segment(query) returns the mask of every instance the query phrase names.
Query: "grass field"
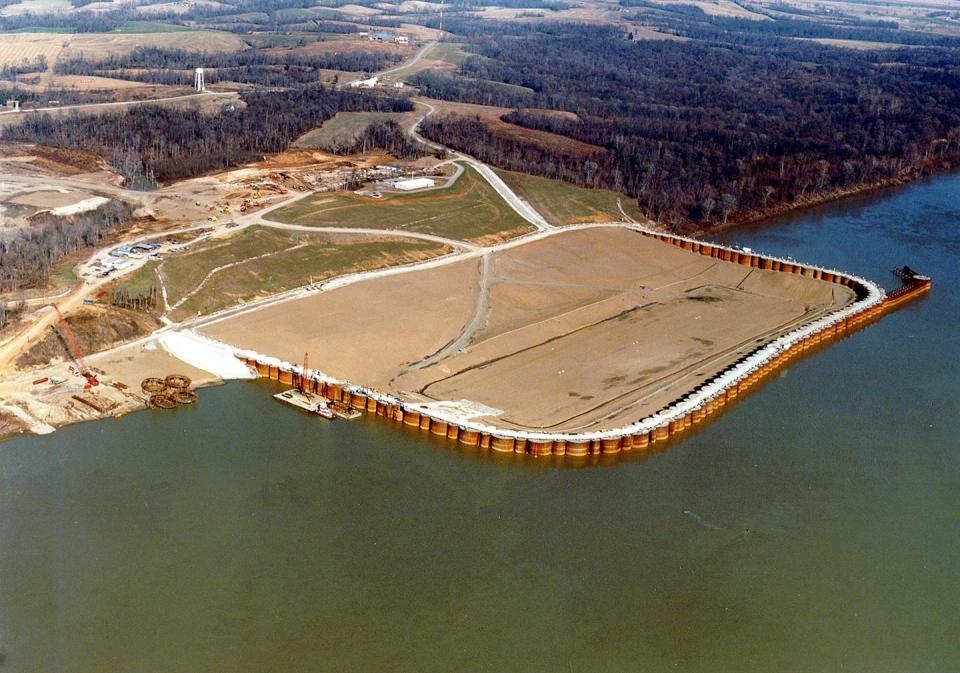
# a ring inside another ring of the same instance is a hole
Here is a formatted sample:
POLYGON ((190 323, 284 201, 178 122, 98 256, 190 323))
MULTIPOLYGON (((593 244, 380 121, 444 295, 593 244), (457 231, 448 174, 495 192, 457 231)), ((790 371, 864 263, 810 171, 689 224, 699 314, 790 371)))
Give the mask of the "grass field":
POLYGON ((158 279, 155 271, 161 262, 151 260, 128 276, 124 277, 122 281, 117 283, 117 287, 125 287, 131 296, 145 294, 153 286, 158 285, 158 279))
POLYGON ((162 33, 177 32, 190 32, 196 30, 189 27, 158 21, 131 20, 126 22, 117 31, 121 33, 132 34, 162 33))
POLYGON ((276 252, 296 244, 288 234, 257 227, 250 227, 227 239, 214 241, 193 252, 169 258, 162 263, 160 271, 166 286, 169 304, 173 305, 187 293, 197 287, 208 273, 216 267, 239 262, 261 255, 276 252))
POLYGON ((171 314, 174 319, 180 320, 194 315, 210 313, 245 301, 299 287, 342 274, 403 264, 444 254, 449 250, 435 243, 361 239, 346 242, 321 235, 293 234, 261 228, 250 228, 224 241, 218 241, 198 251, 166 260, 161 268, 170 304, 174 305, 186 298, 171 314))
POLYGON ((471 55, 463 49, 462 45, 455 43, 444 43, 436 43, 416 64, 395 71, 389 75, 389 79, 394 80, 409 78, 419 72, 426 70, 440 70, 449 71, 454 69, 471 55))
POLYGON ((322 194, 304 199, 292 205, 270 213, 267 218, 277 221, 312 226, 406 230, 432 234, 448 238, 485 243, 514 237, 533 229, 513 211, 475 170, 467 166, 463 173, 451 188, 412 194, 389 194, 378 200, 349 194, 322 194))
POLYGON ((392 120, 399 123, 412 118, 409 113, 369 112, 338 112, 335 116, 327 121, 319 128, 315 129, 300 137, 294 144, 299 147, 326 149, 337 143, 346 144, 354 140, 370 124, 382 121, 392 120))
POLYGON ((623 218, 618 206, 618 199, 628 215, 639 222, 646 219, 636 205, 635 199, 609 190, 583 188, 561 181, 501 170, 496 170, 498 174, 514 192, 526 200, 551 223, 557 225, 604 221, 618 221, 623 218))
POLYGON ((56 59, 62 49, 62 44, 65 38, 63 35, 58 35, 30 33, 9 33, 0 35, 0 65, 17 65, 24 61, 32 62, 37 57, 44 56, 51 65, 56 59))

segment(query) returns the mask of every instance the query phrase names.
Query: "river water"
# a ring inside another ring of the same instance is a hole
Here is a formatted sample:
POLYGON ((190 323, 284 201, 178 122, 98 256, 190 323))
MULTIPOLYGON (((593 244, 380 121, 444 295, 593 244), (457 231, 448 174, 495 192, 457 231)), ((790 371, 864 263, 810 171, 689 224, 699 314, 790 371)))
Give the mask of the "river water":
POLYGON ((892 191, 879 192, 725 234, 726 241, 845 269, 893 286, 888 269, 904 262, 936 278, 932 293, 853 336, 799 361, 693 436, 645 460, 616 460, 578 469, 523 457, 492 457, 376 418, 330 424, 276 404, 270 382, 235 383, 203 391, 194 408, 136 414, 0 444, 0 671, 23 673, 227 673, 495 671, 871 672, 960 671, 960 340, 956 335, 960 310, 960 174, 892 191))

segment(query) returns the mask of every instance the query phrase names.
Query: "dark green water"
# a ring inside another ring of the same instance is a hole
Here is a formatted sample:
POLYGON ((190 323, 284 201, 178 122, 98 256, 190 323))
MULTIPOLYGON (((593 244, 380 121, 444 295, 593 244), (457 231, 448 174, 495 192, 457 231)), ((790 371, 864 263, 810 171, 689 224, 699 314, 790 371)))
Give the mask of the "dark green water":
POLYGON ((795 365, 693 437, 650 459, 572 469, 529 459, 492 459, 377 419, 327 424, 271 401, 269 383, 236 383, 202 392, 199 405, 172 413, 143 413, 0 444, 0 671, 23 673, 276 673, 335 671, 588 671, 947 673, 960 670, 960 342, 957 332, 960 309, 960 174, 843 203, 726 235, 729 241, 846 269, 889 284, 888 268, 905 262, 936 277, 933 294, 795 365))

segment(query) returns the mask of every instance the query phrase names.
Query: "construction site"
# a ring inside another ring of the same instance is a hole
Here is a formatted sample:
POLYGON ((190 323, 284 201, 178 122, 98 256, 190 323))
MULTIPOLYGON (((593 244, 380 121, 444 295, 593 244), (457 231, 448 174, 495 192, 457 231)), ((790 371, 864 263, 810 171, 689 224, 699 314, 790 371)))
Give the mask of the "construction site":
POLYGON ((901 288, 888 295, 874 283, 840 272, 636 227, 595 227, 559 235, 472 262, 466 261, 419 273, 420 278, 382 279, 349 285, 322 295, 219 321, 201 329, 201 333, 237 348, 236 355, 261 376, 467 444, 495 451, 578 457, 647 449, 698 425, 804 352, 849 334, 930 288, 930 279, 904 269, 901 288), (308 344, 319 354, 322 371, 293 365, 290 351, 308 344), (591 263, 577 254, 586 248, 607 254, 590 256, 605 263, 591 263), (498 298, 500 286, 515 286, 498 298))

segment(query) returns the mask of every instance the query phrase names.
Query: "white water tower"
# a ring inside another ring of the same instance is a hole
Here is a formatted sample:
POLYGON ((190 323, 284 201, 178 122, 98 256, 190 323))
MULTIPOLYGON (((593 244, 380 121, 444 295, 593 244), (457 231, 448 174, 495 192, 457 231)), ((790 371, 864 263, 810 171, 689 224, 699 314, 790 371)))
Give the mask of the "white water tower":
POLYGON ((195 83, 194 85, 197 92, 205 92, 204 70, 201 66, 201 68, 195 68, 195 83))

